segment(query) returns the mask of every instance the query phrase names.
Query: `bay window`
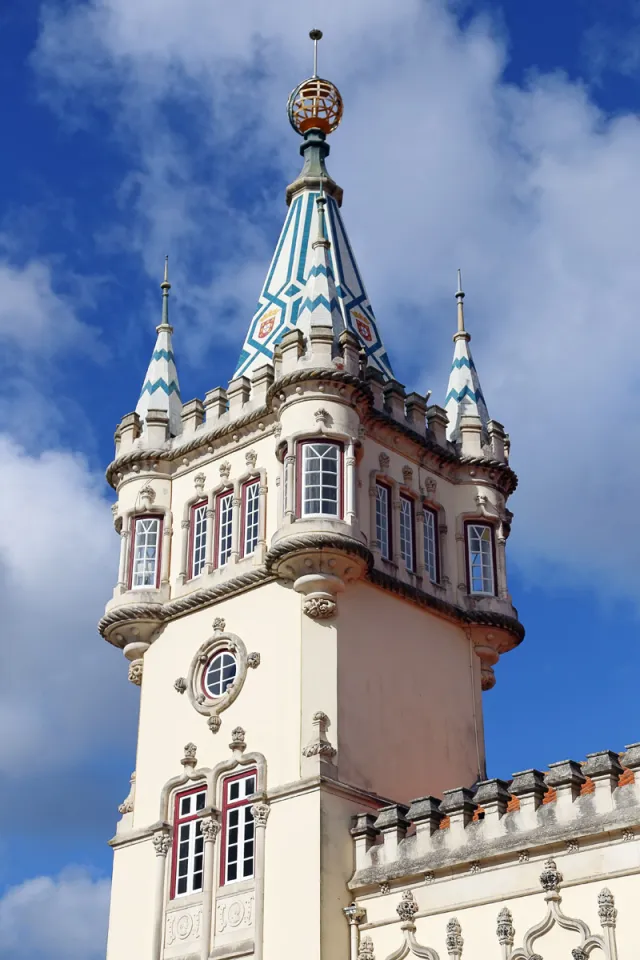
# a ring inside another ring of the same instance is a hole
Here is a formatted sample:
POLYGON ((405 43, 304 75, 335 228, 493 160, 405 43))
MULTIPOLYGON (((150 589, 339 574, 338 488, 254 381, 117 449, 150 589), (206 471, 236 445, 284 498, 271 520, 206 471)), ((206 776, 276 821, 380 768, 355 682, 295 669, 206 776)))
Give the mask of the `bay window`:
POLYGON ((387 485, 377 482, 376 485, 376 526, 375 537, 380 549, 381 557, 386 560, 392 560, 392 542, 390 501, 391 491, 387 485))
POLYGON ((160 578, 160 557, 162 522, 162 518, 158 516, 138 517, 133 519, 133 535, 130 556, 130 565, 129 584, 131 589, 158 588, 160 578))
POLYGON ((406 568, 409 572, 414 572, 415 568, 414 522, 414 506, 412 498, 400 495, 400 554, 405 564, 406 568))
POLYGON ((223 795, 222 818, 223 823, 222 846, 220 865, 220 884, 224 885, 252 878, 254 874, 255 854, 255 826, 251 808, 256 790, 257 778, 256 770, 226 778, 223 784, 223 795))
POLYGON ((207 500, 196 503, 191 507, 190 540, 190 576, 194 578, 200 575, 204 571, 206 556, 207 521, 207 500))
POLYGON ((202 835, 200 813, 205 808, 206 796, 206 789, 204 785, 176 795, 174 814, 173 865, 171 898, 175 898, 202 891, 203 885, 204 839, 202 835))
POLYGON ((301 516, 321 515, 340 518, 342 511, 342 448, 336 443, 304 441, 300 446, 298 485, 299 512, 301 516))
POLYGON ((254 553, 257 547, 259 538, 259 501, 260 481, 256 479, 244 484, 242 491, 242 529, 241 546, 242 556, 248 556, 254 553))
POLYGON ((471 521, 466 523, 466 544, 468 575, 468 585, 469 593, 474 594, 495 595, 495 565, 494 532, 492 526, 471 521))
POLYGON ((438 537, 438 515, 436 511, 424 505, 424 561, 425 573, 431 582, 435 583, 439 583, 439 567, 440 563, 438 537))

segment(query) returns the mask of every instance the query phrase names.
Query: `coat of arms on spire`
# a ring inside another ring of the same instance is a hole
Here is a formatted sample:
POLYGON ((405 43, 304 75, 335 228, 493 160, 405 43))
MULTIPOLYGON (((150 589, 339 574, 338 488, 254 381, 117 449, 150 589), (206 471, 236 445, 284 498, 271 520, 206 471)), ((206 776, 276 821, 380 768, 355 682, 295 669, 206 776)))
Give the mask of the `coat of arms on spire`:
POLYGON ((393 373, 340 213, 342 190, 329 175, 324 162, 330 150, 326 138, 339 125, 343 111, 342 97, 334 84, 317 75, 317 44, 322 32, 314 29, 309 35, 314 42, 314 75, 297 86, 289 97, 288 114, 292 126, 304 139, 300 149, 304 162, 302 172, 286 191, 289 209, 237 366, 235 377, 248 376, 261 365, 272 362, 275 345, 287 331, 303 326, 310 302, 308 292, 320 270, 332 287, 332 300, 328 302, 336 339, 345 328, 354 333, 359 341, 368 363, 390 379, 393 373), (319 236, 327 245, 322 257, 318 257, 317 240, 319 236))

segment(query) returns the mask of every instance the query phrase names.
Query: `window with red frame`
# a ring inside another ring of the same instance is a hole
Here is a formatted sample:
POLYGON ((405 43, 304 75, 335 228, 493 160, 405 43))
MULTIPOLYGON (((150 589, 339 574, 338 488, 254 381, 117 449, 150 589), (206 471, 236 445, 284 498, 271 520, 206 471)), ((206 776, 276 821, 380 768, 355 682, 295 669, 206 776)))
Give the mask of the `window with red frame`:
POLYGON ((469 521, 465 524, 466 528, 467 561, 468 571, 468 585, 469 593, 474 594, 495 595, 495 551, 493 526, 469 521))
POLYGON ((258 545, 259 533, 259 491, 260 485, 259 480, 252 480, 242 486, 242 555, 246 557, 254 553, 258 545))
POLYGON ((425 572, 432 583, 439 583, 439 565, 440 561, 439 557, 438 540, 438 516, 436 511, 425 505, 423 508, 424 514, 424 560, 425 572))
POLYGON ((378 482, 376 485, 376 539, 380 546, 381 557, 386 560, 392 560, 392 554, 391 512, 390 508, 391 490, 387 485, 378 482))
POLYGON ((229 491, 219 495, 216 501, 216 551, 215 562, 217 567, 224 566, 228 561, 231 553, 233 540, 233 492, 229 491))
POLYGON ((340 517, 342 513, 342 484, 341 480, 342 464, 342 450, 339 444, 334 443, 305 441, 299 448, 298 495, 300 516, 318 515, 340 517))
POLYGON ((407 570, 412 573, 415 569, 415 552, 414 529, 414 504, 412 499, 401 495, 400 500, 400 516, 399 520, 400 546, 400 553, 407 570))
POLYGON ((130 570, 129 581, 131 589, 154 588, 159 587, 160 567, 160 553, 162 518, 157 516, 135 518, 133 522, 133 534, 130 558, 130 570))
POLYGON ((255 826, 251 806, 253 802, 252 795, 256 793, 257 781, 257 772, 253 770, 248 772, 227 778, 223 784, 223 804, 222 808, 223 830, 220 878, 221 885, 228 884, 252 878, 254 874, 255 864, 255 826))
POLYGON ((183 896, 203 890, 204 840, 201 830, 202 823, 200 813, 206 805, 206 787, 198 787, 177 795, 175 800, 173 850, 172 898, 183 896))
POLYGON ((207 516, 207 501, 205 500, 192 505, 190 513, 190 566, 192 578, 198 577, 204 570, 206 558, 207 516))

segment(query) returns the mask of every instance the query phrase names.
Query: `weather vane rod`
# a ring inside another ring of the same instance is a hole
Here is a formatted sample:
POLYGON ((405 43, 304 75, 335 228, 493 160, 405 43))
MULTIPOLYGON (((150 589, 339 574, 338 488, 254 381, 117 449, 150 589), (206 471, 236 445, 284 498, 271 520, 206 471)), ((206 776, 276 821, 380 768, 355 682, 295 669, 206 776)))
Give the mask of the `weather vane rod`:
POLYGON ((317 29, 312 29, 309 35, 314 43, 314 65, 313 78, 316 78, 318 75, 318 42, 323 36, 322 30, 317 29))

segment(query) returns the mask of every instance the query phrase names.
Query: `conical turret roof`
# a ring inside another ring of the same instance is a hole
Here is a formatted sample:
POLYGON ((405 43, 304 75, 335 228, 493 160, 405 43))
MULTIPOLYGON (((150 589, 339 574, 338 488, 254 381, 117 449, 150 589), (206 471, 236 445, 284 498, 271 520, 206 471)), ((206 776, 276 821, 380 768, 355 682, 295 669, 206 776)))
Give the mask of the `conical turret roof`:
POLYGON ((471 337, 465 328, 463 303, 465 295, 461 288, 460 270, 458 273, 458 288, 456 295, 458 306, 458 329, 454 337, 454 355, 449 380, 445 405, 449 421, 447 429, 447 438, 454 442, 460 440, 460 423, 462 416, 471 415, 479 417, 482 424, 484 439, 488 438, 489 415, 480 384, 478 375, 469 346, 471 337))
POLYGON ((168 414, 170 436, 176 436, 182 431, 181 417, 182 405, 177 372, 172 344, 173 327, 169 324, 168 303, 170 284, 168 280, 168 257, 165 262, 165 270, 164 279, 161 285, 163 300, 161 324, 156 328, 157 338, 136 408, 136 412, 143 422, 143 429, 149 409, 163 410, 168 414))

